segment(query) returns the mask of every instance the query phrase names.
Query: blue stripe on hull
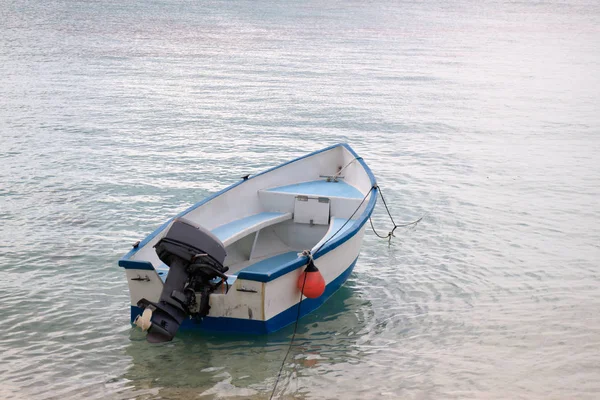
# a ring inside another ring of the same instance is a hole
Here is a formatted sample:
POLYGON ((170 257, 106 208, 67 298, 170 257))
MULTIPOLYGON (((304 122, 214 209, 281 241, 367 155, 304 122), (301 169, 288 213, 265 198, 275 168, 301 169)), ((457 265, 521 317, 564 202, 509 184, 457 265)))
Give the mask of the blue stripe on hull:
MULTIPOLYGON (((190 319, 185 320, 180 328, 186 330, 193 329, 199 329, 209 331, 258 334, 264 334, 274 332, 282 328, 295 322, 298 312, 298 303, 266 321, 219 317, 206 317, 200 322, 190 319)), ((327 285, 324 294, 316 299, 304 299, 301 303, 301 317, 315 310, 319 307, 334 293, 343 285, 351 273, 356 263, 356 258, 353 263, 341 274, 333 281, 327 285)), ((142 310, 136 306, 131 306, 131 321, 133 322, 137 316, 141 314, 142 310)))

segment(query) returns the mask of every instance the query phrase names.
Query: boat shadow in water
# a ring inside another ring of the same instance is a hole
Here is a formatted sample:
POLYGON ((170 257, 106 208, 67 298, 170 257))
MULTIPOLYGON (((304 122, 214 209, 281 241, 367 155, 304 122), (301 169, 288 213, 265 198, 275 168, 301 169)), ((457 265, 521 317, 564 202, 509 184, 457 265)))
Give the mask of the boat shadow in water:
MULTIPOLYGON (((236 334, 221 334, 190 331, 179 332, 172 342, 155 345, 147 343, 144 335, 140 330, 132 329, 126 353, 131 357, 131 366, 122 377, 133 384, 135 391, 158 390, 163 398, 191 398, 203 394, 209 398, 218 394, 219 398, 238 396, 262 398, 271 389, 289 345, 294 329, 292 325, 275 333, 257 336, 244 336, 236 334)), ((365 335, 366 322, 372 312, 369 302, 362 299, 353 279, 351 279, 319 308, 299 321, 295 341, 284 368, 285 376, 290 377, 292 373, 301 376, 304 370, 331 366, 341 363, 356 363, 363 357, 357 345, 365 335)))

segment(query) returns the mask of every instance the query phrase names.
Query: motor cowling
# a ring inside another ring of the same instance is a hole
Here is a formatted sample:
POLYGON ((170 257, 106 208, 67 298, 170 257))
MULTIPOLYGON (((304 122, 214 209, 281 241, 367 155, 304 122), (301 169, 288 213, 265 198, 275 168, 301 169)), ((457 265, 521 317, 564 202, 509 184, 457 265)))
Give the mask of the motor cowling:
POLYGON ((208 314, 210 308, 209 303, 209 295, 228 279, 225 273, 229 268, 222 266, 226 255, 225 247, 220 240, 209 231, 183 218, 179 218, 174 220, 170 228, 154 247, 160 260, 170 267, 159 301, 155 303, 142 298, 137 305, 145 311, 133 322, 148 332, 147 337, 148 342, 158 343, 172 340, 184 319, 191 317, 202 318, 208 314), (199 299, 196 293, 200 293, 199 299))

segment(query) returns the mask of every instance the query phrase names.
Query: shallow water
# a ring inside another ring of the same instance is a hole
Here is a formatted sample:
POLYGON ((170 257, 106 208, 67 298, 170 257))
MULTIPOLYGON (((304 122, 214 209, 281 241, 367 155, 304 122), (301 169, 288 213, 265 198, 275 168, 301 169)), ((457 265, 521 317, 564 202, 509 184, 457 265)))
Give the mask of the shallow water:
MULTIPOLYGON (((347 284, 317 312, 303 319, 277 394, 284 398, 325 399, 573 398, 591 399, 600 397, 600 161, 600 24, 600 7, 596 1, 550 2, 485 1, 429 2, 111 1, 4 0, 0 5, 0 322, 0 399, 109 398, 266 398, 271 390, 293 329, 262 337, 218 336, 194 333, 182 333, 170 344, 150 347, 129 324, 127 283, 117 261, 129 248, 171 216, 242 177, 337 142, 349 142, 374 171, 397 221, 427 217, 414 229, 399 230, 391 247, 368 230, 359 262, 347 284)), ((377 228, 389 230, 381 203, 374 214, 377 228)))

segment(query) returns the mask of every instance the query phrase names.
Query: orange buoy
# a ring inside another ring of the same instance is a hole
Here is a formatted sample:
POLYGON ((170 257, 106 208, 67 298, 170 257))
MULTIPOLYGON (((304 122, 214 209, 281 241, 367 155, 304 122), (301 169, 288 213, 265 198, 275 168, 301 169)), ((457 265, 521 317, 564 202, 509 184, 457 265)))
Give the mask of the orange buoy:
POLYGON ((325 281, 323 277, 317 267, 313 263, 312 259, 309 259, 309 262, 305 270, 300 275, 297 283, 298 289, 302 291, 302 294, 308 298, 318 298, 324 293, 325 289, 325 281))

